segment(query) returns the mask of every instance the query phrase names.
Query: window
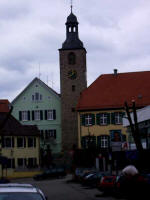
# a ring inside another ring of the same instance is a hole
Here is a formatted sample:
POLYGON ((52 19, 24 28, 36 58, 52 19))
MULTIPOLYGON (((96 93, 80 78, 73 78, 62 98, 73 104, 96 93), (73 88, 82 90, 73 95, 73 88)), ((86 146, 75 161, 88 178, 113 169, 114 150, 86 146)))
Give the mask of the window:
POLYGON ((118 112, 116 112, 115 115, 115 124, 122 124, 122 113, 118 112))
POLYGON ((5 148, 10 148, 14 147, 14 138, 10 136, 11 137, 7 136, 9 137, 3 137, 2 140, 2 147, 5 148))
POLYGON ((53 110, 47 110, 47 120, 53 120, 53 110))
POLYGON ((92 125, 92 116, 88 114, 88 115, 85 116, 85 125, 92 125))
POLYGON ((109 137, 105 135, 101 136, 100 137, 100 148, 108 148, 109 146, 109 137))
POLYGON ((56 118, 56 110, 45 110, 45 120, 55 120, 56 118))
POLYGON ((81 138, 81 142, 82 148, 88 148, 94 146, 92 147, 96 147, 96 137, 94 136, 84 136, 81 138))
POLYGON ((22 121, 28 121, 28 112, 26 111, 22 111, 22 121))
POLYGON ((81 117, 81 122, 83 126, 86 126, 95 125, 95 114, 83 114, 79 117, 81 117))
POLYGON ((54 129, 50 130, 45 130, 45 139, 54 138, 56 139, 56 130, 54 129))
POLYGON ((74 65, 76 62, 76 58, 75 53, 71 52, 68 54, 68 62, 70 65, 74 65))
POLYGON ((36 120, 40 120, 40 111, 38 110, 39 111, 34 111, 34 119, 36 120))
POLYGON ((75 85, 72 85, 72 91, 74 92, 76 88, 75 85))
POLYGON ((114 112, 116 113, 111 113, 111 123, 113 124, 117 124, 118 125, 122 124, 122 120, 125 113, 123 112, 114 112))
POLYGON ((40 93, 36 92, 34 92, 36 93, 32 95, 32 101, 42 101, 42 95, 40 93))
POLYGON ((18 157, 17 162, 19 168, 24 168, 26 165, 26 159, 24 158, 19 158, 18 157))
POLYGON ((37 159, 35 158, 28 158, 28 166, 29 168, 36 167, 37 163, 37 159))
POLYGON ((30 111, 19 111, 19 120, 22 121, 26 121, 30 120, 30 111))
POLYGON ((4 142, 4 146, 8 148, 11 148, 12 146, 12 138, 10 137, 5 137, 4 142))
POLYGON ((72 112, 75 112, 75 108, 72 108, 72 112))
POLYGON ((30 147, 36 147, 36 138, 34 137, 29 137, 28 140, 28 147, 32 148, 30 147))
POLYGON ((122 141, 122 137, 121 130, 112 130, 110 131, 111 137, 111 141, 114 142, 121 142, 122 141))
POLYGON ((36 111, 32 111, 32 120, 38 120, 36 121, 40 120, 43 120, 43 111, 41 110, 34 110, 36 111))
POLYGON ((15 168, 15 159, 8 159, 7 164, 7 168, 15 168))
POLYGON ((24 137, 18 137, 17 140, 17 146, 18 148, 22 148, 26 147, 26 141, 24 137))
POLYGON ((100 124, 102 125, 106 125, 107 123, 107 114, 106 113, 102 113, 101 115, 100 113, 100 124))

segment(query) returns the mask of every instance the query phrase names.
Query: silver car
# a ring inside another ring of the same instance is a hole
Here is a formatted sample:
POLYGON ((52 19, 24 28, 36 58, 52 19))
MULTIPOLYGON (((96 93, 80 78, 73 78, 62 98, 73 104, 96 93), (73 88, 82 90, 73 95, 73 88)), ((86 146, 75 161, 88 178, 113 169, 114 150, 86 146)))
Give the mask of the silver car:
POLYGON ((47 199, 44 194, 40 189, 35 187, 30 184, 21 184, 15 183, 11 183, 9 184, 0 184, 0 200, 45 200, 47 199))

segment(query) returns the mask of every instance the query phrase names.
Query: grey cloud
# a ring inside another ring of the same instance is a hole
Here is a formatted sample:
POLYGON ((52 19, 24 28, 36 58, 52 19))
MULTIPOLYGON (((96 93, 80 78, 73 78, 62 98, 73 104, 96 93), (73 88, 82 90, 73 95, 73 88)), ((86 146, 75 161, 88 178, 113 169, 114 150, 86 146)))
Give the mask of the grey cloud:
MULTIPOLYGON (((8 80, 4 80, 0 79, 0 98, 8 98, 12 99, 36 76, 38 76, 39 64, 40 62, 41 70, 41 79, 46 82, 46 77, 49 76, 50 83, 52 86, 52 78, 54 82, 54 89, 59 92, 59 55, 58 51, 65 39, 65 24, 67 16, 70 14, 70 6, 68 1, 64 0, 57 0, 53 1, 45 0, 44 1, 38 0, 0 0, 0 73, 4 77, 9 77, 8 80)), ((77 16, 79 23, 79 35, 87 50, 88 84, 91 84, 101 73, 112 73, 114 68, 118 68, 119 72, 149 70, 150 57, 149 53, 150 49, 150 41, 149 37, 150 31, 150 25, 149 21, 150 15, 150 3, 146 0, 131 0, 133 1, 108 0, 104 1, 100 0, 76 0, 74 2, 73 13, 77 16)))

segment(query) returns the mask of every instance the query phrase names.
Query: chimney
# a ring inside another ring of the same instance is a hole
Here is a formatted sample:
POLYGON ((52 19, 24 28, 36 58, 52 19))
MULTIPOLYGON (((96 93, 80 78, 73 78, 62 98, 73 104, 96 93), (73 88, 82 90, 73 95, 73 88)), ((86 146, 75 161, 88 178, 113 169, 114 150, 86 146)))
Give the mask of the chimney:
POLYGON ((117 76, 117 71, 119 70, 115 69, 114 70, 114 75, 117 76))

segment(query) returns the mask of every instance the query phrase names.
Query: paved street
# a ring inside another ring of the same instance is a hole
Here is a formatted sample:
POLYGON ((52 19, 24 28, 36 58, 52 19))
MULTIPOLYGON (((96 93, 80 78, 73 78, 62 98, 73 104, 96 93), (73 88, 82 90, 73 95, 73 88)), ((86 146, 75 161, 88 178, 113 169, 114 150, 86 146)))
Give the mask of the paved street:
POLYGON ((48 180, 44 181, 34 181, 34 180, 30 178, 14 180, 13 182, 24 183, 30 183, 42 189, 42 190, 48 198, 48 200, 115 200, 115 198, 109 197, 98 197, 94 196, 100 194, 100 192, 96 189, 88 189, 83 187, 79 184, 71 183, 67 183, 67 179, 68 180, 72 178, 69 176, 65 179, 48 180))

